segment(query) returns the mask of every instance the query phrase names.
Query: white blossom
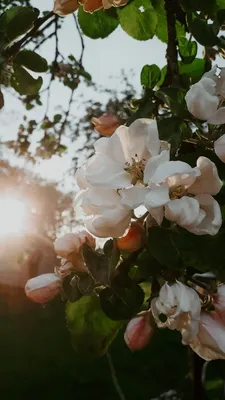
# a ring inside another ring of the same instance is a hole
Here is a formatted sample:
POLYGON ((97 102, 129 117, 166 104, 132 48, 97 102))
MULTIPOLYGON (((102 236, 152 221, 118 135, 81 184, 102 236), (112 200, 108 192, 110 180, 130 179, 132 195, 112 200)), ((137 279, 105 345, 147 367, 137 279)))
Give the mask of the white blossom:
POLYGON ((147 183, 157 167, 161 163, 169 160, 169 143, 159 141, 158 132, 156 121, 146 119, 138 119, 128 127, 124 126, 120 126, 110 138, 101 138, 95 142, 95 155, 86 163, 84 175, 89 185, 96 187, 101 187, 113 189, 122 189, 129 188, 138 183, 140 188, 147 183))
POLYGON ((96 236, 101 238, 108 237, 118 237, 122 236, 128 227, 131 221, 131 211, 128 207, 121 205, 121 198, 115 189, 91 188, 87 187, 87 188, 79 193, 76 202, 79 204, 85 215, 84 223, 89 232, 96 236))
POLYGON ((176 223, 189 231, 198 235, 206 234, 215 235, 221 227, 222 221, 220 206, 212 196, 217 194, 221 190, 222 183, 219 178, 216 166, 212 161, 205 157, 199 157, 197 161, 197 165, 194 169, 186 163, 179 161, 169 161, 159 166, 151 178, 150 189, 145 197, 145 205, 153 217, 161 222, 164 215, 167 219, 176 223))
POLYGON ((192 115, 199 119, 204 120, 211 124, 221 125, 225 123, 225 107, 220 107, 225 97, 225 69, 222 68, 219 75, 216 75, 217 67, 215 66, 211 71, 204 74, 200 81, 195 84, 191 86, 185 97, 188 109, 192 115))
POLYGON ((170 147, 168 143, 159 140, 157 126, 156 122, 148 119, 138 119, 129 128, 125 126, 120 126, 111 137, 98 139, 95 145, 95 155, 81 168, 77 170, 76 177, 77 183, 81 190, 77 197, 76 203, 79 204, 83 212, 86 216, 85 223, 86 228, 93 234, 99 237, 121 237, 129 226, 131 219, 132 210, 144 204, 144 198, 148 191, 147 184, 159 165, 169 160, 169 152, 170 147), (130 204, 128 200, 132 193, 132 198, 130 204), (126 191, 128 191, 128 197, 126 197, 126 191))
POLYGON ((173 330, 175 329, 181 332, 182 336, 182 343, 187 344, 193 340, 197 335, 201 309, 200 299, 197 293, 192 289, 180 282, 176 282, 170 286, 167 282, 160 288, 159 297, 153 299, 151 303, 151 311, 159 328, 168 328, 173 330), (166 317, 166 321, 162 322, 160 318, 161 314, 166 317))

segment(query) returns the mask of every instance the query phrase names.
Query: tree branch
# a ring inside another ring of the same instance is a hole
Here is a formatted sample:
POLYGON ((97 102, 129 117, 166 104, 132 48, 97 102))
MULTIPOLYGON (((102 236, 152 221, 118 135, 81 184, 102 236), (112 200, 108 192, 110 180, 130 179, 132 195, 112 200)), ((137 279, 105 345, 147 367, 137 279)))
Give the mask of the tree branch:
POLYGON ((79 63, 82 67, 82 63, 84 51, 85 48, 84 41, 81 30, 80 29, 77 19, 75 14, 73 14, 74 21, 79 35, 81 43, 81 54, 80 56, 79 63))
POLYGON ((177 48, 176 25, 176 0, 164 0, 165 2, 164 6, 165 8, 167 21, 168 41, 166 56, 167 62, 167 72, 165 80, 169 86, 170 84, 179 85, 179 78, 178 57, 177 48))

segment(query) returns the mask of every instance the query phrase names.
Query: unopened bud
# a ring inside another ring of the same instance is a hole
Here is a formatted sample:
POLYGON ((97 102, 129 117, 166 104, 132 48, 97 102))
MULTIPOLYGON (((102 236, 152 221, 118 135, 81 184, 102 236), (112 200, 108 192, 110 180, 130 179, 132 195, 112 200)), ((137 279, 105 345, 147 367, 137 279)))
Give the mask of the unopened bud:
POLYGON ((62 282, 61 278, 57 276, 53 273, 47 273, 28 280, 25 287, 25 292, 28 298, 33 301, 41 304, 46 303, 53 299, 53 298, 59 294, 62 286, 62 282))
POLYGON ((60 16, 65 16, 74 12, 79 6, 77 0, 54 0, 54 6, 53 11, 54 13, 59 15, 60 16))
POLYGON ((140 350, 147 346, 154 333, 155 329, 155 324, 152 319, 151 316, 151 311, 146 311, 139 314, 131 320, 128 324, 124 335, 124 339, 127 345, 132 351, 139 350, 140 350))
POLYGON ((118 248, 122 251, 129 252, 134 252, 140 249, 143 245, 144 230, 143 226, 139 223, 137 222, 133 222, 135 223, 131 223, 131 225, 126 235, 122 237, 117 240, 117 244, 118 248))
POLYGON ((105 136, 111 136, 115 131, 122 123, 122 121, 112 114, 103 114, 102 116, 98 118, 94 117, 92 118, 92 122, 95 126, 95 131, 99 133, 100 135, 105 136))
POLYGON ((54 247, 56 252, 59 256, 68 260, 68 261, 72 261, 73 257, 72 256, 73 252, 79 254, 81 250, 82 244, 87 243, 90 247, 95 248, 95 239, 89 233, 85 231, 82 231, 75 234, 71 233, 67 234, 62 237, 57 239, 54 243, 54 247))
POLYGON ((82 0, 78 1, 83 5, 83 8, 85 12, 91 13, 100 9, 103 7, 103 3, 102 5, 103 0, 82 0))

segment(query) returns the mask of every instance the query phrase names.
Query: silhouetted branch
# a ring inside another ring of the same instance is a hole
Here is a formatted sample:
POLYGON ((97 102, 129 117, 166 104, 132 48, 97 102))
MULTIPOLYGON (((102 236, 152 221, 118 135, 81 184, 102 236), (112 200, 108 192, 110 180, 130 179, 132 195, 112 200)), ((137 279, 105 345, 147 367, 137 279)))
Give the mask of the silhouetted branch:
POLYGON ((172 84, 179 85, 179 77, 178 56, 177 47, 176 24, 176 0, 165 0, 165 8, 167 21, 168 41, 166 56, 167 62, 167 72, 165 80, 168 84, 172 84))
POLYGON ((81 53, 79 61, 79 64, 82 65, 83 56, 85 47, 83 38, 82 33, 81 31, 76 17, 74 13, 73 16, 77 30, 80 38, 81 44, 81 53))

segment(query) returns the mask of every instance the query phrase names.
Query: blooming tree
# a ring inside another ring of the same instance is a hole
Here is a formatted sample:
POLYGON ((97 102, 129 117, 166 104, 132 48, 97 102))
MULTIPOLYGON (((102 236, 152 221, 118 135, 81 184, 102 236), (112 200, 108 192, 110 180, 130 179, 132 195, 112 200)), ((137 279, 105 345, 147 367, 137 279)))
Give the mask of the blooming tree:
MULTIPOLYGON (((84 230, 55 240, 55 250, 62 262, 51 274, 42 275, 28 281, 25 289, 29 298, 42 304, 60 293, 66 302, 66 316, 74 347, 79 351, 77 338, 91 331, 94 345, 88 350, 95 355, 104 354, 120 328, 126 323, 125 341, 132 350, 141 349, 147 345, 157 329, 179 330, 182 342, 205 360, 225 359, 225 266, 224 243, 225 238, 224 217, 225 201, 224 190, 225 168, 225 70, 222 65, 225 43, 222 33, 225 21, 225 2, 221 0, 102 0, 55 0, 53 10, 39 18, 38 10, 24 6, 9 7, 1 16, 1 53, 0 68, 3 79, 8 71, 11 86, 21 95, 32 96, 37 101, 43 78, 34 79, 27 70, 43 73, 48 67, 46 61, 34 51, 23 48, 46 21, 54 21, 57 28, 62 16, 77 12, 79 26, 84 35, 94 39, 106 37, 120 25, 124 32, 139 41, 151 39, 156 36, 167 45, 165 67, 161 69, 155 64, 144 65, 139 76, 144 93, 141 98, 131 100, 127 117, 123 119, 120 115, 106 114, 93 120, 94 129, 100 135, 94 143, 93 155, 76 171, 76 180, 79 190, 75 199, 75 207, 83 218, 84 230), (105 238, 105 244, 96 248, 96 238, 105 238), (203 57, 198 56, 203 51, 203 57)), ((90 79, 82 64, 71 57, 71 65, 59 64, 56 46, 56 58, 51 68, 51 80, 56 76, 63 77, 73 93, 81 78, 90 79)), ((53 125, 61 122, 56 118, 53 125)))

